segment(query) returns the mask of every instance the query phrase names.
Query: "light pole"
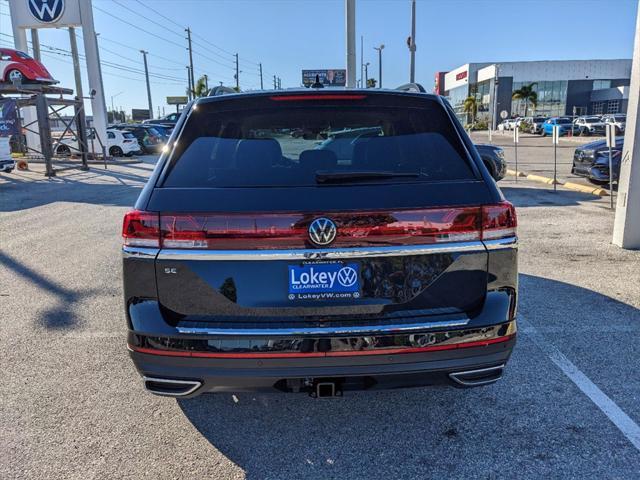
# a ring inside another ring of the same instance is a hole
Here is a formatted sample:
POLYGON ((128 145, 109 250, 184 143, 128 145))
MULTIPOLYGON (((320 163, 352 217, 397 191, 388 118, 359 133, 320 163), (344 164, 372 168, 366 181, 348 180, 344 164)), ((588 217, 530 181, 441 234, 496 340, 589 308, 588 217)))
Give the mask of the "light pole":
POLYGON ((382 51, 384 48, 384 44, 382 44, 378 47, 374 47, 374 49, 378 51, 379 71, 379 83, 378 88, 382 88, 382 51))
POLYGON ((370 62, 366 62, 363 66, 364 66, 364 88, 368 88, 368 67, 370 64, 370 62))
POLYGON ((408 46, 410 51, 410 83, 415 83, 415 56, 416 46, 415 42, 416 28, 416 0, 412 0, 412 18, 411 35, 408 46))
POLYGON ((123 93, 125 92, 123 91, 121 91, 111 96, 111 99, 112 113, 114 124, 115 122, 115 114, 114 99, 123 93))
POLYGON ((147 60, 147 56, 148 52, 144 50, 140 50, 143 56, 144 64, 144 68, 146 80, 147 92, 148 101, 149 117, 150 119, 153 118, 153 112, 151 92, 150 86, 149 75, 147 60))

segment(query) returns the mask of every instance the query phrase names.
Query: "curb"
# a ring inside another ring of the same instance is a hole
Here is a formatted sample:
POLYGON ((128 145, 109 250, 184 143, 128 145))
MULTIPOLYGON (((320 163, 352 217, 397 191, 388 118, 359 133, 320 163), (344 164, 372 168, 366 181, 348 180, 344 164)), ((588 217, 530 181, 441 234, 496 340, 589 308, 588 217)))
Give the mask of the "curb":
MULTIPOLYGON (((609 192, 603 188, 591 186, 570 182, 566 182, 556 181, 555 183, 567 189, 602 197, 609 196, 609 192)), ((507 174, 512 176, 525 177, 529 180, 550 185, 554 185, 554 179, 534 174, 527 174, 523 172, 509 169, 507 169, 507 174)))
POLYGON ((527 174, 523 172, 510 169, 507 169, 507 174, 509 175, 521 177, 526 177, 527 175, 527 174))
POLYGON ((599 196, 609 196, 609 192, 604 189, 597 187, 592 187, 585 185, 569 182, 563 184, 564 187, 572 190, 581 192, 588 193, 599 196))

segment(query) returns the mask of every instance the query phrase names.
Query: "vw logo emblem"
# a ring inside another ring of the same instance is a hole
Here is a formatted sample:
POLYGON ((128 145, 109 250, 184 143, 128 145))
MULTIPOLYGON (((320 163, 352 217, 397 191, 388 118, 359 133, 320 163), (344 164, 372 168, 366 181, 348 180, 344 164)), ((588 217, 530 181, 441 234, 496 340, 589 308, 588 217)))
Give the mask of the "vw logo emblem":
POLYGON ((64 0, 26 0, 31 14, 39 21, 43 23, 53 23, 60 19, 64 10, 64 0))
POLYGON ((310 240, 317 245, 324 246, 333 242, 337 234, 337 229, 335 223, 330 219, 322 217, 314 220, 310 225, 308 229, 310 240))
POLYGON ((341 285, 345 287, 349 287, 355 284, 357 280, 357 272, 351 267, 342 267, 338 272, 337 277, 338 281, 341 285))

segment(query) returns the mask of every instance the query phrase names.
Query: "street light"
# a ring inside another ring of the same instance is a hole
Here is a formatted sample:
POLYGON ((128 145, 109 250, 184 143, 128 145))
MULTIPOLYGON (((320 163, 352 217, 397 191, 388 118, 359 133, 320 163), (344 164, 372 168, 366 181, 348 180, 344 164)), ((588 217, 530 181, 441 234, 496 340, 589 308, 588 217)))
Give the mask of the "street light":
POLYGON ((368 88, 368 67, 370 64, 370 62, 366 62, 364 65, 364 88, 368 88))
POLYGON ((379 69, 379 83, 378 87, 382 89, 382 51, 385 47, 383 43, 378 47, 374 47, 374 49, 378 51, 379 69))
POLYGON ((123 91, 121 91, 116 94, 111 96, 111 99, 112 113, 114 124, 115 122, 115 114, 114 99, 123 93, 125 92, 123 91))

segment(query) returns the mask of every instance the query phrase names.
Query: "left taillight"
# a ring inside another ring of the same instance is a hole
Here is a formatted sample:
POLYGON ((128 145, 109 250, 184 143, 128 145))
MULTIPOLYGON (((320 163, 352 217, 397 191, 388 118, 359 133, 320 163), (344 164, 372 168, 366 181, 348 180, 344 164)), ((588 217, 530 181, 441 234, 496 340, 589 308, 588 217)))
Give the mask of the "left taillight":
POLYGON ((134 210, 125 214, 123 222, 122 236, 124 245, 128 246, 147 247, 160 247, 160 239, 159 214, 155 213, 134 210))
POLYGON ((517 232, 517 218, 514 206, 508 200, 494 205, 487 205, 482 207, 482 240, 492 240, 516 236, 517 232))

